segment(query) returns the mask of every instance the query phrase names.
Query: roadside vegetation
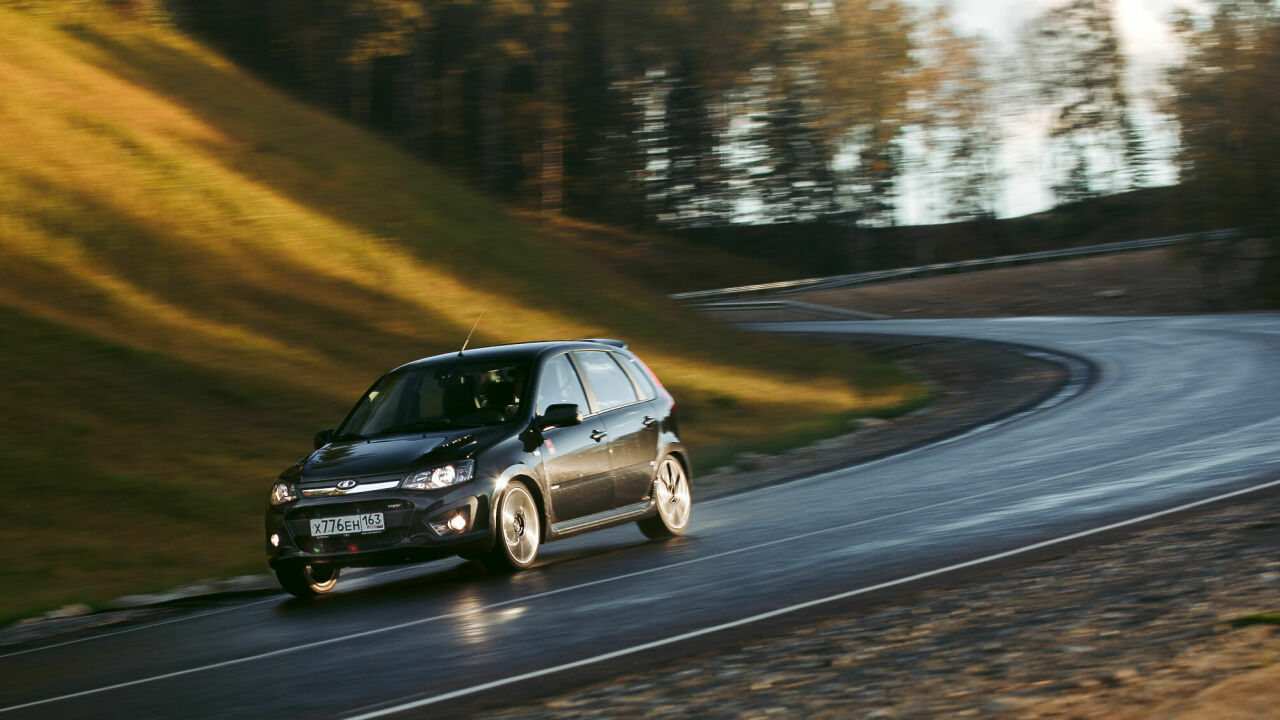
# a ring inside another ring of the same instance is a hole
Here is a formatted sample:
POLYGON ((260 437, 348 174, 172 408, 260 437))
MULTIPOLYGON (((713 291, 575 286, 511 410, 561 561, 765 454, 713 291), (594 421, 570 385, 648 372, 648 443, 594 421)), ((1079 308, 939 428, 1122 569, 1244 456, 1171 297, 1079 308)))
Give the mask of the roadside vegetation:
MULTIPOLYGON (((748 335, 712 322, 665 299, 651 276, 673 266, 652 256, 671 248, 594 225, 519 217, 380 139, 276 92, 163 23, 124 19, 84 3, 66 3, 77 11, 28 12, 0 4, 0 128, 8 140, 0 161, 0 378, 0 542, 14 550, 0 571, 0 622, 74 601, 93 603, 202 578, 262 571, 261 511, 273 476, 309 448, 312 432, 333 424, 379 372, 418 357, 457 349, 480 310, 486 311, 471 345, 566 337, 614 336, 626 339, 647 359, 678 399, 694 459, 723 457, 782 437, 799 444, 856 415, 892 413, 922 402, 925 386, 890 364, 843 348, 807 346, 748 335)), ((704 251, 671 270, 693 283, 763 270, 704 251)))

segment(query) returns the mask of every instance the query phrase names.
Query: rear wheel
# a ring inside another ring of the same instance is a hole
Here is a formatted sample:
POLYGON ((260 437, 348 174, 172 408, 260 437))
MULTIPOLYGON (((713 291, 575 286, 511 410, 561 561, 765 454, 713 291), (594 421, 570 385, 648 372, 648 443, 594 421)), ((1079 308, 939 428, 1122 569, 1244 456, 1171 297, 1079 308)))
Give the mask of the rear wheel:
POLYGON ((667 456, 660 462, 655 476, 653 494, 658 511, 656 516, 636 521, 640 529, 650 539, 664 539, 682 534, 688 526, 691 515, 692 498, 688 477, 681 463, 674 456, 667 456))
POLYGON ((498 532, 494 548, 480 559, 485 568, 493 572, 511 572, 529 567, 535 560, 540 546, 541 536, 541 520, 537 505, 529 489, 522 482, 516 481, 510 484, 502 497, 498 510, 498 532))
POLYGON ((340 574, 340 568, 332 566, 289 564, 275 568, 275 572, 279 582, 284 590, 297 597, 308 598, 327 593, 335 588, 340 574))

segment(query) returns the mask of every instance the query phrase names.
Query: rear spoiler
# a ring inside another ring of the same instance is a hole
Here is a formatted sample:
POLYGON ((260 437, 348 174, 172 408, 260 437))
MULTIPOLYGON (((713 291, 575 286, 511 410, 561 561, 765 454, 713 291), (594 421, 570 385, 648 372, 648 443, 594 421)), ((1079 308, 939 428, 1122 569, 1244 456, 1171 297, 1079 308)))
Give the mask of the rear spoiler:
POLYGON ((629 347, 626 342, 618 339, 598 338, 585 338, 577 341, 580 342, 589 342, 602 344, 625 350, 629 347))

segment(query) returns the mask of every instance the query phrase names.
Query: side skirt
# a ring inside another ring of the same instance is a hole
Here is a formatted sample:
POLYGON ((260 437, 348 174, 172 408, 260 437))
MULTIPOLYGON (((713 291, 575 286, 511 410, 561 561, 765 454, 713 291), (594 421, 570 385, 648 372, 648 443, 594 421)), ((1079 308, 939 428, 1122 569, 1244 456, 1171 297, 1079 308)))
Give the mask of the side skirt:
POLYGON ((553 524, 550 529, 555 539, 639 518, 651 513, 654 507, 654 501, 651 497, 649 500, 587 516, 559 523, 553 524))

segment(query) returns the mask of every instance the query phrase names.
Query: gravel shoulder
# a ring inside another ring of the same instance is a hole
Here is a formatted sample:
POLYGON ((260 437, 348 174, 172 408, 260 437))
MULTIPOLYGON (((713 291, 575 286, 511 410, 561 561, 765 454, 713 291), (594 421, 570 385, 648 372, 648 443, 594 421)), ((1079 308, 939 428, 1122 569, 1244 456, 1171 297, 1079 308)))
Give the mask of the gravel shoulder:
POLYGON ((1154 527, 974 581, 924 591, 913 598, 803 625, 712 653, 696 654, 654 671, 637 673, 492 715, 499 718, 861 718, 981 717, 986 718, 1274 718, 1280 705, 1280 625, 1243 623, 1252 614, 1280 611, 1280 498, 1274 495, 1154 527))

